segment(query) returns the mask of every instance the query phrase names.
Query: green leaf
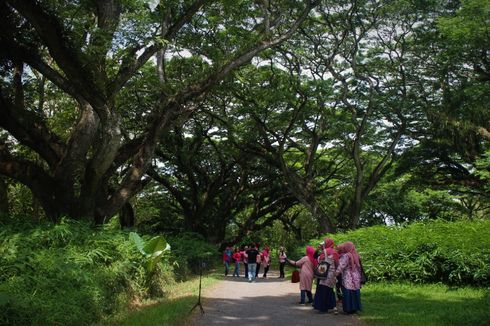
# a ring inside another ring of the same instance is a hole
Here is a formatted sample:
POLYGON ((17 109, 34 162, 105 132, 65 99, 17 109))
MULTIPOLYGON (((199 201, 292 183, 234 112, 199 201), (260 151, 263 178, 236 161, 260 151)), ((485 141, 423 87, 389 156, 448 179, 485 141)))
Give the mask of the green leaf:
POLYGON ((134 232, 130 232, 129 237, 130 240, 134 242, 137 248, 143 255, 147 256, 147 254, 144 249, 144 242, 142 238, 136 233, 134 232))
POLYGON ((9 295, 6 293, 0 292, 0 306, 5 305, 8 303, 9 303, 10 299, 9 295))
POLYGON ((160 251, 162 254, 165 250, 169 250, 170 248, 169 244, 166 241, 162 236, 156 236, 149 240, 144 247, 144 251, 148 254, 149 254, 153 257, 154 257, 156 253, 158 257, 160 251))

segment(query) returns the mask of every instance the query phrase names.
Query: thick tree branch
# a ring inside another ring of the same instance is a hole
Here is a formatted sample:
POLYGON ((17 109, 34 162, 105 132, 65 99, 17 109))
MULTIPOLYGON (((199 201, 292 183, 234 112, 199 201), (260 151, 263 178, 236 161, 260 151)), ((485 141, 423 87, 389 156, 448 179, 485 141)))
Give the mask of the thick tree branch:
POLYGON ((156 145, 161 134, 169 125, 170 121, 174 120, 179 116, 188 116, 195 110, 196 106, 182 110, 183 105, 192 101, 199 101, 209 89, 223 79, 233 70, 243 65, 248 62, 256 55, 264 50, 280 44, 293 34, 307 17, 312 8, 317 4, 314 2, 308 2, 308 4, 299 17, 286 32, 275 39, 271 41, 263 41, 235 57, 202 82, 184 89, 177 94, 161 104, 159 110, 160 114, 154 121, 147 133, 144 141, 138 152, 133 159, 132 167, 123 180, 119 189, 109 200, 106 208, 111 210, 103 213, 105 216, 113 214, 114 208, 118 208, 129 198, 134 194, 134 190, 138 187, 139 181, 146 172, 149 165, 149 161, 153 155, 156 145))
POLYGON ((63 142, 55 135, 50 132, 47 126, 41 117, 35 113, 24 108, 15 106, 5 95, 0 89, 0 125, 8 131, 21 142, 35 151, 52 167, 56 166, 63 154, 64 148, 63 142))
MULTIPOLYGON (((135 73, 153 56, 161 49, 164 47, 164 43, 160 42, 148 46, 137 58, 136 54, 143 47, 137 46, 128 50, 127 55, 122 60, 121 68, 120 69, 115 77, 108 87, 108 93, 113 94, 117 93, 135 73)), ((192 18, 204 5, 214 1, 208 0, 196 0, 181 16, 177 18, 175 22, 167 29, 162 37, 166 41, 172 41, 176 36, 180 30, 185 24, 190 22, 192 18)))
POLYGON ((97 24, 98 30, 91 35, 90 46, 93 50, 95 62, 93 63, 98 74, 98 79, 103 80, 105 85, 107 83, 106 60, 107 54, 110 49, 114 35, 119 23, 119 20, 122 8, 120 1, 114 0, 97 0, 95 2, 97 18, 97 24))
POLYGON ((91 94, 86 99, 93 103, 97 107, 102 107, 106 100, 106 98, 102 91, 96 86, 94 73, 91 69, 92 65, 85 61, 83 53, 72 42, 73 37, 67 37, 71 33, 65 29, 59 19, 45 11, 37 1, 31 0, 6 0, 9 4, 30 22, 37 32, 40 37, 47 46, 51 55, 57 64, 77 89, 82 90, 86 90, 84 94, 91 94))

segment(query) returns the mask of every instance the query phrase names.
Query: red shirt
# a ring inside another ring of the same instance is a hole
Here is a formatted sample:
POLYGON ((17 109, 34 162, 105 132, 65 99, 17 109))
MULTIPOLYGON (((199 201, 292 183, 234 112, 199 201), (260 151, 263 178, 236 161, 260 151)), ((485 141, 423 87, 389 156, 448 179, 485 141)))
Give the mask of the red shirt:
POLYGON ((241 253, 239 252, 235 252, 233 255, 233 259, 238 262, 241 261, 241 253))

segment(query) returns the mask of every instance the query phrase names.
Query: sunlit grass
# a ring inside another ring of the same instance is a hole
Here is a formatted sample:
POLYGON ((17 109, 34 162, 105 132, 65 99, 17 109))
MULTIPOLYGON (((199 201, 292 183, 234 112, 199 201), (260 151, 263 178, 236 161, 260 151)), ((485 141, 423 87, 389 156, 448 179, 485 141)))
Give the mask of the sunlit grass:
POLYGON ((411 325, 431 326, 468 325, 489 325, 490 318, 489 307, 489 290, 480 288, 453 288, 440 284, 387 283, 369 283, 361 291, 363 311, 360 315, 360 319, 370 326, 386 326, 391 325, 395 326, 411 325))
MULTIPOLYGON (((151 325, 184 325, 185 320, 189 315, 190 311, 197 302, 198 298, 199 276, 185 282, 180 282, 167 287, 166 289, 167 295, 165 299, 156 300, 152 300, 144 302, 138 307, 133 310, 127 311, 116 316, 100 324, 101 325, 136 325, 140 326, 151 325)), ((202 287, 203 289, 213 284, 221 277, 216 273, 210 273, 202 277, 202 287)))
MULTIPOLYGON (((363 311, 359 314, 362 321, 368 326, 414 326, 487 325, 490 319, 490 315, 488 307, 490 303, 489 290, 480 288, 453 288, 440 284, 386 283, 370 283, 362 288, 363 311)), ((137 309, 120 314, 104 324, 117 325, 184 325, 192 308, 197 302, 198 287, 199 277, 188 281, 169 286, 167 298, 145 302, 137 309)), ((220 273, 212 273, 203 277, 202 283, 204 289, 222 278, 220 273)))

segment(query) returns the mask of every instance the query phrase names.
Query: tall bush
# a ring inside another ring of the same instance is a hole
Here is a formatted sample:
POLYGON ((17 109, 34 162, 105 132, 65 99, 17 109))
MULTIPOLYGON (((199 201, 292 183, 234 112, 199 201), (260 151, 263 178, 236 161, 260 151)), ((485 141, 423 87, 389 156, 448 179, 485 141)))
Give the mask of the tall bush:
MULTIPOLYGON (((375 226, 339 234, 327 235, 334 239, 337 244, 347 241, 354 242, 362 258, 364 267, 370 280, 408 280, 416 282, 440 282, 451 285, 467 285, 490 286, 490 220, 463 221, 451 222, 437 220, 425 222, 415 223, 404 226, 375 226)), ((311 240, 312 245, 320 242, 322 238, 311 240)), ((304 252, 303 248, 299 248, 298 252, 304 252)))
POLYGON ((167 264, 159 264, 149 280, 145 268, 145 259, 129 239, 129 233, 107 227, 100 229, 94 229, 87 223, 66 220, 57 225, 43 224, 34 227, 23 224, 2 225, 0 233, 0 325, 89 325, 133 302, 156 295, 163 295, 165 283, 173 282, 172 268, 167 264))
POLYGON ((179 236, 168 237, 168 241, 172 248, 172 254, 175 264, 175 273, 178 280, 186 280, 190 275, 199 273, 199 267, 202 262, 206 263, 206 268, 208 269, 215 265, 216 265, 218 257, 220 259, 217 246, 210 244, 204 240, 203 236, 196 233, 188 232, 180 234, 179 236))

